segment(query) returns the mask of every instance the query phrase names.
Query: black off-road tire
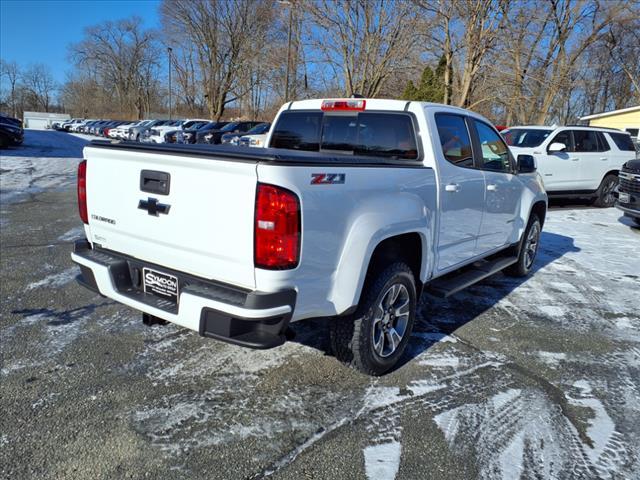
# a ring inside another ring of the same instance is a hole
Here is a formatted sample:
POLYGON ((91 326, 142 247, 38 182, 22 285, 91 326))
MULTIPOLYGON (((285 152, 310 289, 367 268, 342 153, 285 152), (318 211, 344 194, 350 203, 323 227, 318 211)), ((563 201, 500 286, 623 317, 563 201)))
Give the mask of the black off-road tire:
POLYGON ((414 277, 410 268, 404 262, 394 262, 383 269, 368 281, 362 293, 360 303, 355 313, 351 315, 332 319, 330 323, 330 340, 333 353, 338 360, 368 375, 381 375, 393 368, 403 354, 410 337, 415 320, 417 297, 414 277), (407 324, 401 340, 393 353, 386 357, 379 356, 374 350, 373 341, 374 319, 378 306, 391 287, 398 284, 403 285, 406 289, 409 299, 409 315, 407 324))
POLYGON ((524 277, 529 274, 533 266, 539 245, 540 237, 542 226, 541 222, 537 214, 532 213, 525 231, 522 238, 517 262, 504 269, 503 273, 508 276, 515 277, 524 277), (535 237, 535 245, 530 245, 532 230, 535 237), (529 248, 533 246, 533 251, 529 248))
POLYGON ((618 183, 618 176, 614 174, 609 174, 604 177, 596 193, 597 196, 593 203, 594 206, 601 208, 608 208, 614 206, 615 202, 615 198, 613 195, 613 191, 618 183))

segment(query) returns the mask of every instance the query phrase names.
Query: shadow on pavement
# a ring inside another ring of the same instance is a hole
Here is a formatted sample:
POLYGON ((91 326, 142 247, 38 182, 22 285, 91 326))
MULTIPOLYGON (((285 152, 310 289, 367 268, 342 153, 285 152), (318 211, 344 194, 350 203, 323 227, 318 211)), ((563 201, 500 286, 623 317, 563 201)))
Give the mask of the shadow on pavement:
POLYGON ((34 157, 57 158, 83 158, 82 150, 89 142, 81 138, 68 133, 49 130, 36 130, 26 129, 24 132, 24 140, 22 145, 0 150, 0 157, 34 157))
MULTIPOLYGON (((421 314, 416 320, 413 333, 404 355, 394 369, 398 369, 442 340, 447 336, 493 307, 501 300, 526 281, 530 277, 518 278, 508 277, 499 273, 447 299, 437 298, 425 293, 421 300, 421 314)), ((322 351, 331 356, 328 331, 328 319, 310 319, 292 324, 291 329, 295 335, 291 340, 322 351)), ((574 244, 573 238, 548 232, 542 232, 539 251, 531 275, 535 275, 537 271, 560 258, 567 253, 581 251, 574 244)))

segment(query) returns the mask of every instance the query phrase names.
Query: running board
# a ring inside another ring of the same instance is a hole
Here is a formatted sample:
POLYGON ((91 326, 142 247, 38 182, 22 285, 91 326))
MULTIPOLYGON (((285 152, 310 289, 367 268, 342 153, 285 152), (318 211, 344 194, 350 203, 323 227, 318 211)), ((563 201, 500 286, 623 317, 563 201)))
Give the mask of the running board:
POLYGON ((488 277, 517 262, 518 258, 515 256, 511 257, 501 257, 491 260, 482 260, 474 263, 469 266, 436 279, 428 284, 426 290, 433 295, 442 298, 446 298, 488 277))

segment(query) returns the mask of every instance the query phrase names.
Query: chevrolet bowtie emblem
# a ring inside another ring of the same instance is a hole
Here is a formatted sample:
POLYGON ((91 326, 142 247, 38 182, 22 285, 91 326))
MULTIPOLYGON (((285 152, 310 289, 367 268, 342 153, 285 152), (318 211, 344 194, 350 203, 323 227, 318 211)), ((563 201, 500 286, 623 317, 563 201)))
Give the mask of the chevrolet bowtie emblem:
POLYGON ((149 215, 159 216, 159 214, 168 214, 170 209, 170 205, 159 203, 158 199, 149 197, 147 200, 140 200, 139 202, 138 209, 146 210, 149 215))

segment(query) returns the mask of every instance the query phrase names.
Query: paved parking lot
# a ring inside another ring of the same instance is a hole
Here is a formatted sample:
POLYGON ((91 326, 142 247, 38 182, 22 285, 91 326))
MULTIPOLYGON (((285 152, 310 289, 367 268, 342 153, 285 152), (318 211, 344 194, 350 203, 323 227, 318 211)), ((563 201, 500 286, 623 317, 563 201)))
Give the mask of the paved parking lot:
POLYGON ((76 212, 74 174, 84 140, 64 133, 26 131, 25 147, 2 152, 0 171, 1 282, 0 359, 0 473, 3 478, 118 478, 237 479, 245 478, 490 479, 640 479, 640 233, 614 209, 604 210, 566 205, 549 212, 534 275, 525 281, 498 275, 445 301, 423 296, 418 327, 402 366, 383 378, 370 378, 345 368, 327 353, 327 340, 322 320, 295 323, 295 339, 274 350, 252 351, 206 339, 175 326, 145 328, 138 313, 80 288, 73 280, 77 272, 69 258, 73 240, 83 234, 76 212))

